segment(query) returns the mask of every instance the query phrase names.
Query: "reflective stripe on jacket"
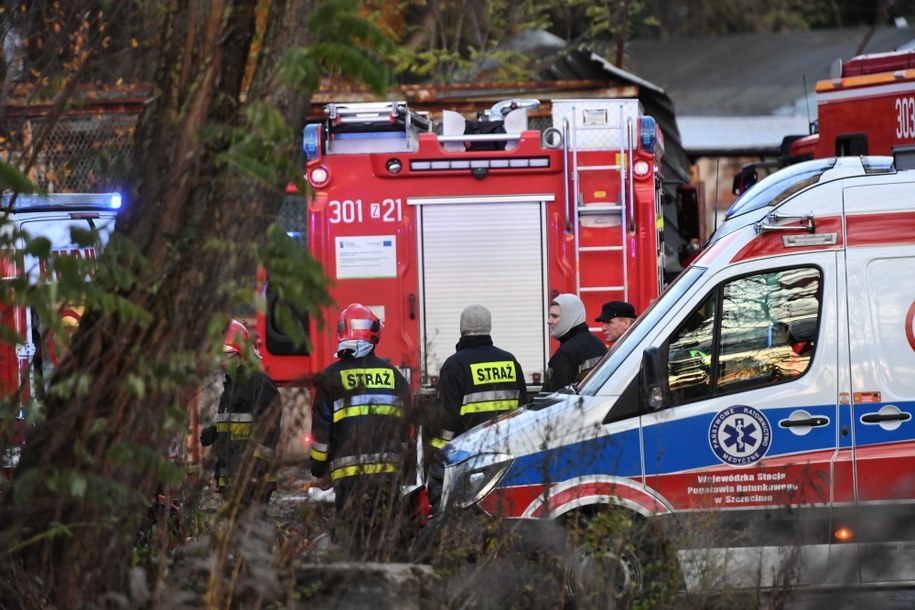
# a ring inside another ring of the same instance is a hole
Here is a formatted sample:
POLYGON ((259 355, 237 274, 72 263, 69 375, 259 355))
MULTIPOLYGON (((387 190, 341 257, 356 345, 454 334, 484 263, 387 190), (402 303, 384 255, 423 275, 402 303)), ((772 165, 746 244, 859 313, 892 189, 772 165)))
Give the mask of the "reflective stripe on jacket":
POLYGON ((402 472, 405 461, 404 449, 409 437, 408 411, 410 407, 409 384, 398 370, 372 353, 362 358, 342 359, 328 366, 316 380, 312 418, 311 471, 316 478, 329 474, 334 482, 352 476, 402 472))
POLYGON ((431 442, 434 447, 441 447, 459 434, 502 413, 513 410, 528 401, 525 378, 519 362, 511 353, 494 346, 490 335, 470 335, 461 337, 456 347, 457 351, 445 361, 441 368, 437 388, 440 409, 439 418, 431 442))
POLYGON ((253 457, 263 464, 258 470, 262 479, 267 482, 276 482, 275 472, 269 471, 265 463, 273 464, 276 446, 280 436, 282 408, 273 408, 273 402, 279 398, 278 387, 265 373, 258 371, 246 377, 235 375, 226 375, 215 420, 217 432, 213 447, 218 466, 217 485, 221 488, 229 486, 241 467, 248 441, 252 438, 256 430, 261 432, 262 436, 252 450, 253 457), (272 418, 269 422, 265 417, 272 418))

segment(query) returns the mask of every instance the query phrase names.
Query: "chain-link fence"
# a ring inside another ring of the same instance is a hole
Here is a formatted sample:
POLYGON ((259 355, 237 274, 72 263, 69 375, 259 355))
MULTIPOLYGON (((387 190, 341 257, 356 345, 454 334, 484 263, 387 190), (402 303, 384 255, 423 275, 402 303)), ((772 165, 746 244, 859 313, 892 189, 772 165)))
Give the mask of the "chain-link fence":
POLYGON ((7 102, 0 117, 0 154, 3 160, 26 174, 35 185, 48 192, 107 192, 120 190, 125 181, 133 151, 133 139, 139 112, 139 105, 136 100, 120 104, 96 103, 86 99, 74 101, 77 109, 64 113, 53 121, 45 109, 31 107, 25 103, 7 102))

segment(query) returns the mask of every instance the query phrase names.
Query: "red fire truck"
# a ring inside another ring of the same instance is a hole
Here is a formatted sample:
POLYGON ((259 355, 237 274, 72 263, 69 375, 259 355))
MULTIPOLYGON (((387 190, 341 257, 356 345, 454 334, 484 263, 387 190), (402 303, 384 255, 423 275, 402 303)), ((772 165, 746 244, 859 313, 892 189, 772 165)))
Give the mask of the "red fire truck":
MULTIPOLYGON (((804 136, 789 136, 785 139, 782 157, 767 167, 782 167, 803 160, 836 156, 891 155, 898 146, 915 144, 915 50, 855 56, 845 63, 838 59, 833 65, 830 78, 817 82, 816 87, 818 119, 811 126, 811 134, 804 136)), ((734 181, 734 194, 740 194, 757 181, 757 171, 765 164, 747 164, 743 168, 734 181)))
POLYGON ((563 292, 581 295, 593 331, 599 334, 599 325, 593 321, 604 301, 627 300, 641 313, 662 290, 664 262, 662 235, 660 158, 665 147, 655 119, 643 115, 637 99, 573 99, 552 101, 550 126, 542 130, 528 129, 528 121, 540 108, 539 100, 517 99, 498 103, 470 120, 455 112, 443 111, 440 121, 410 110, 403 102, 330 104, 324 108, 325 121, 305 127, 306 177, 314 192, 298 201, 308 209, 307 245, 332 281, 330 291, 336 305, 323 312, 327 325, 308 320, 309 345, 296 347, 272 319, 275 301, 266 282, 267 312, 257 318, 259 347, 267 372, 280 383, 304 382, 332 361, 336 347, 334 323, 340 309, 355 301, 372 309, 385 323, 379 354, 401 368, 416 388, 432 385, 443 360, 453 353, 459 334, 459 314, 467 304, 480 303, 492 310, 494 343, 515 353, 531 386, 540 385, 553 348, 545 320, 550 298, 563 292))

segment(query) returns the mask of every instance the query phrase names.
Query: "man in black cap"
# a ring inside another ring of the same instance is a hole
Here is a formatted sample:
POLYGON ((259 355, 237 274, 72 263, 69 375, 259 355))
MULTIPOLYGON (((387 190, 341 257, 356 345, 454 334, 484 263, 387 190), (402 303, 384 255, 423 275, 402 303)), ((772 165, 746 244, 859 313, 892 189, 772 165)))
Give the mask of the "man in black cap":
POLYGON ((634 308, 630 303, 623 301, 612 301, 604 304, 600 314, 594 321, 601 323, 606 343, 609 347, 618 340, 631 326, 637 317, 634 308))

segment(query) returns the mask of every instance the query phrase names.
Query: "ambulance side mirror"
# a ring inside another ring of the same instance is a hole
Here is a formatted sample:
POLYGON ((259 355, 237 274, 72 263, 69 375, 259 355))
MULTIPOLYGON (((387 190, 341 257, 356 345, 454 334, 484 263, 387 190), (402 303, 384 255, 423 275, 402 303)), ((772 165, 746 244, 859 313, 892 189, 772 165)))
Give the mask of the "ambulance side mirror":
POLYGON ((648 409, 653 412, 661 410, 664 406, 664 397, 663 386, 664 372, 662 366, 660 351, 657 347, 649 347, 643 353, 642 363, 640 375, 640 387, 643 404, 647 405, 648 409))

